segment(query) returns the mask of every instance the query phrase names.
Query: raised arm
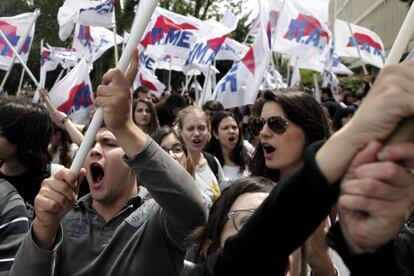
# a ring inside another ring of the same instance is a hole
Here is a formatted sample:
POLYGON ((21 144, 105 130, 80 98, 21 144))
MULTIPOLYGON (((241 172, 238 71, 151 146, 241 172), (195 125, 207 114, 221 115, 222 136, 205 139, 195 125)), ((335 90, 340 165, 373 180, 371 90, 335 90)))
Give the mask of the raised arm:
POLYGON ((127 156, 126 161, 134 170, 141 184, 146 187, 154 199, 162 208, 161 221, 168 237, 179 247, 183 248, 183 239, 194 228, 205 222, 206 216, 202 199, 192 177, 176 162, 145 134, 133 121, 131 115, 131 95, 128 80, 117 70, 110 70, 104 75, 102 84, 98 88, 97 92, 96 105, 104 108, 104 120, 107 128, 113 132, 127 156))
MULTIPOLYGON (((67 131, 71 139, 76 145, 80 146, 81 143, 83 139, 83 135, 81 131, 79 129, 76 124, 74 124, 68 116, 64 113, 60 111, 52 111, 48 109, 50 118, 51 118, 54 123, 59 127, 67 131)), ((43 99, 46 95, 47 97, 47 90, 43 88, 39 89, 40 94, 42 98, 43 99)))
POLYGON ((282 181, 272 192, 237 235, 227 240, 223 251, 209 258, 208 263, 199 269, 206 275, 249 274, 265 274, 270 272, 283 273, 288 255, 306 240, 328 214, 331 206, 336 200, 339 193, 339 185, 331 185, 339 180, 345 173, 356 154, 367 146, 371 140, 385 140, 397 126, 401 119, 414 115, 414 63, 409 63, 385 67, 380 74, 370 93, 352 119, 345 127, 335 134, 319 149, 315 145, 308 148, 305 157, 304 166, 282 181), (262 247, 267 247, 272 254, 258 254, 265 251, 262 247))

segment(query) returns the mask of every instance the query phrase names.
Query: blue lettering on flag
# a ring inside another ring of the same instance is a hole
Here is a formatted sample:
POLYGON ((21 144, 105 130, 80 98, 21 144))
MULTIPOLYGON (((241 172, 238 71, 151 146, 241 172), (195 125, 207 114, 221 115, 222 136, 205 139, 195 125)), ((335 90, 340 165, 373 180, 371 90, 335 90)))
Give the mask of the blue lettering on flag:
POLYGON ((190 40, 193 34, 192 32, 182 30, 178 30, 170 29, 166 31, 165 31, 161 28, 153 28, 150 33, 151 37, 152 45, 171 45, 180 47, 185 48, 190 48, 190 40))
POLYGON ((93 104, 90 96, 90 90, 88 85, 84 85, 78 92, 75 97, 69 114, 73 113, 73 112, 77 111, 81 108, 86 108, 93 104))
POLYGON ((238 91, 237 80, 237 74, 239 62, 238 62, 233 65, 228 74, 222 79, 224 79, 223 81, 218 88, 220 93, 225 92, 226 90, 227 85, 229 84, 230 88, 230 92, 235 93, 239 92, 238 91))
MULTIPOLYGON (((11 49, 1 37, 0 40, 0 47, 1 51, 0 54, 0 55, 5 56, 10 56, 12 55, 12 51, 11 49), (1 49, 2 44, 3 44, 4 47, 1 49)), ((11 45, 16 46, 20 37, 20 36, 14 34, 8 33, 4 33, 6 37, 9 41, 11 45)))
POLYGON ((143 51, 140 55, 140 64, 144 65, 144 67, 148 69, 153 71, 154 69, 155 60, 148 55, 146 55, 143 51))
POLYGON ((292 40, 296 38, 296 42, 301 42, 301 38, 303 37, 305 29, 307 26, 307 22, 301 20, 301 21, 294 19, 296 20, 292 20, 289 26, 288 34, 287 38, 290 40, 292 40))
POLYGON ((321 35, 320 34, 319 30, 315 29, 313 29, 310 34, 308 38, 305 43, 306 44, 312 43, 313 41, 313 46, 316 47, 318 47, 321 35))
POLYGON ((167 32, 167 34, 165 40, 165 44, 169 44, 169 43, 174 45, 175 44, 176 44, 179 39, 181 32, 182 31, 178 31, 171 29, 167 32))
POLYGON ((182 34, 180 39, 178 43, 177 42, 177 46, 185 48, 189 48, 190 46, 189 41, 192 35, 192 33, 188 31, 182 31, 182 34))
POLYGON ((95 52, 96 53, 98 53, 101 47, 104 45, 109 43, 109 41, 105 39, 101 39, 98 46, 96 47, 95 52))
POLYGON ((201 43, 197 43, 193 49, 189 54, 189 56, 187 60, 185 61, 185 65, 191 64, 195 62, 193 61, 196 59, 200 61, 202 61, 207 52, 210 48, 210 46, 207 42, 207 44, 201 43))
POLYGON ((114 5, 112 0, 108 0, 103 3, 94 7, 92 7, 85 9, 80 9, 80 12, 91 10, 101 15, 103 15, 111 13, 114 11, 114 5))

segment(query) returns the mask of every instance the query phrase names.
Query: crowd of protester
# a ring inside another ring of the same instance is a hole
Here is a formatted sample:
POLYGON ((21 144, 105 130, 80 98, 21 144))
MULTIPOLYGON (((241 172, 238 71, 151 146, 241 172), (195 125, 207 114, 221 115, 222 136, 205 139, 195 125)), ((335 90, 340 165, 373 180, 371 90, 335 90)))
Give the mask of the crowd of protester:
POLYGON ((406 216, 414 202, 414 144, 382 145, 401 119, 414 115, 414 82, 406 72, 414 72, 413 63, 388 67, 382 71, 368 94, 368 83, 356 92, 341 86, 336 99, 329 87, 322 89, 320 103, 310 93, 297 90, 261 91, 254 105, 225 110, 219 102, 209 101, 200 109, 179 92, 167 91, 159 99, 144 87, 139 87, 130 94, 132 80, 115 70, 107 71, 97 91, 95 106, 104 108, 104 123, 98 132, 78 178, 68 170, 88 126, 75 125, 65 113, 49 112, 40 104, 29 103, 26 99, 9 96, 0 99, 0 275, 335 275, 413 275, 414 234, 413 215, 406 216))

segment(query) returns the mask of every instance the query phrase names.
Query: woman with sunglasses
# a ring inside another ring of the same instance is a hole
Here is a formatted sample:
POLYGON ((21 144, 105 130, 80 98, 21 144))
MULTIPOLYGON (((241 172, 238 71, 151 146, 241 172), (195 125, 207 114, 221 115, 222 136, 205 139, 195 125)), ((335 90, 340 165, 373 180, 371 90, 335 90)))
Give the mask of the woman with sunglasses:
POLYGON ((249 165, 252 175, 264 176, 276 181, 290 173, 302 163, 304 149, 313 142, 328 139, 331 133, 328 118, 318 103, 308 94, 301 92, 282 92, 274 93, 270 91, 266 91, 263 96, 258 102, 260 117, 251 119, 249 126, 254 135, 259 137, 259 144, 249 165))
MULTIPOLYGON (((250 122, 250 128, 255 135, 259 137, 259 144, 253 157, 250 164, 251 175, 264 176, 274 181, 277 181, 291 173, 302 164, 304 156, 304 150, 310 144, 316 141, 328 139, 331 132, 327 117, 318 103, 308 94, 301 92, 280 92, 274 93, 270 91, 266 91, 259 103, 260 118, 253 118, 250 122)), ((325 228, 321 226, 317 230, 312 238, 299 250, 292 255, 292 261, 291 265, 294 270, 303 272, 307 270, 306 263, 302 261, 306 258, 311 268, 315 267, 313 273, 321 267, 326 268, 321 271, 332 271, 333 265, 328 255, 328 247, 318 247, 314 244, 321 241, 319 237, 324 237, 325 228)))
POLYGON ((408 143, 383 146, 378 141, 386 141, 402 119, 414 116, 414 81, 413 76, 414 62, 405 64, 392 65, 383 69, 363 103, 349 123, 325 142, 321 141, 310 144, 305 150, 302 165, 289 175, 282 178, 266 199, 237 234, 226 241, 223 248, 209 256, 204 263, 193 270, 190 275, 194 276, 239 275, 284 275, 287 257, 308 238, 328 215, 331 208, 338 200, 342 216, 340 222, 341 226, 335 229, 338 244, 341 249, 341 256, 347 256, 346 263, 354 275, 404 275, 397 264, 394 239, 404 225, 407 213, 414 202, 413 187, 414 175, 401 164, 413 169, 413 143, 408 143))
POLYGON ((245 140, 243 138, 238 118, 232 112, 224 111, 217 111, 213 117, 211 123, 211 128, 212 136, 206 148, 206 151, 217 157, 217 158, 222 166, 226 180, 237 180, 237 179, 249 176, 249 171, 247 167, 249 159, 254 150, 253 146, 245 140))

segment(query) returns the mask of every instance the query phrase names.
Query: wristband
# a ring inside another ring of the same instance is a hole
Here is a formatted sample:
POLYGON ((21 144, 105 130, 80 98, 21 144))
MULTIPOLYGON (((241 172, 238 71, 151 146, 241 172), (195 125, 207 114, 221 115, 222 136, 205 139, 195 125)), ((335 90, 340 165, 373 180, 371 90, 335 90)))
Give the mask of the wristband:
POLYGON ((61 122, 63 126, 68 119, 69 119, 67 115, 66 117, 64 117, 61 121, 61 122))

